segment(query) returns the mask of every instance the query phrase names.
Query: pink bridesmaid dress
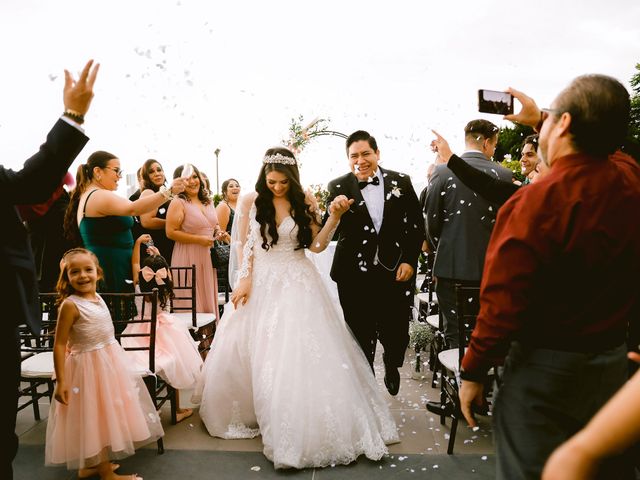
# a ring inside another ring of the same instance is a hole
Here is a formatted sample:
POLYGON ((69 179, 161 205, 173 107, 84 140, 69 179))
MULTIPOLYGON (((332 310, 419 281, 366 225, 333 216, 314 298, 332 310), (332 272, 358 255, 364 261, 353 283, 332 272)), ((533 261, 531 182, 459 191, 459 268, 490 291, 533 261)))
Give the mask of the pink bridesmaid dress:
MULTIPOLYGON (((212 267, 210 248, 194 243, 183 243, 176 240, 171 260, 171 267, 181 267, 196 264, 196 287, 197 313, 215 313, 218 320, 219 315, 217 301, 218 294, 217 275, 216 270, 212 267)), ((214 231, 219 222, 213 203, 206 205, 203 212, 200 207, 177 196, 173 201, 183 202, 184 210, 184 219, 180 229, 186 233, 213 237, 214 231)))

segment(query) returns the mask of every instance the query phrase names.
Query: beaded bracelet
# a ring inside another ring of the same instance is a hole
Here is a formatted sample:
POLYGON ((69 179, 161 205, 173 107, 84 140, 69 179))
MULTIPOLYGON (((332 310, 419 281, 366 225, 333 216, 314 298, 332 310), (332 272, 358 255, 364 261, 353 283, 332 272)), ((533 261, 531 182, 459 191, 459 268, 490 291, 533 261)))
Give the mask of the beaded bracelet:
POLYGON ((74 110, 70 109, 65 109, 63 116, 65 116, 77 123, 81 125, 84 121, 84 115, 74 110))

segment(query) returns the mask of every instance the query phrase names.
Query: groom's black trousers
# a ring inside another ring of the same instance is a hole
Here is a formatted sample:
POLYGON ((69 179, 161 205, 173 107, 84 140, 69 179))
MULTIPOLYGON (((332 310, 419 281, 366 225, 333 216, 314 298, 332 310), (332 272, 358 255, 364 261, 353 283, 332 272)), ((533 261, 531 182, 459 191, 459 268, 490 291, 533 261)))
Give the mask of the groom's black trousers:
POLYGON ((337 282, 339 297, 346 321, 371 365, 374 361, 377 339, 382 344, 384 351, 384 363, 392 367, 399 367, 403 364, 405 352, 409 342, 408 328, 413 300, 414 279, 407 282, 397 282, 389 279, 389 272, 368 271, 366 275, 351 279, 337 282))

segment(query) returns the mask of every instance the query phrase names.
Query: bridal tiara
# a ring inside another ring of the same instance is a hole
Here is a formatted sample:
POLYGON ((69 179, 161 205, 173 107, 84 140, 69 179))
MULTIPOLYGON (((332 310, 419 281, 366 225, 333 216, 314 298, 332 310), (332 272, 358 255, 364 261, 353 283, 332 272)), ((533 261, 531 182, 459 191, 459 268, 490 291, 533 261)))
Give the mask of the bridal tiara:
POLYGON ((296 165, 296 161, 295 158, 283 155, 280 153, 276 153, 276 154, 263 157, 263 164, 271 164, 276 163, 288 165, 296 165))

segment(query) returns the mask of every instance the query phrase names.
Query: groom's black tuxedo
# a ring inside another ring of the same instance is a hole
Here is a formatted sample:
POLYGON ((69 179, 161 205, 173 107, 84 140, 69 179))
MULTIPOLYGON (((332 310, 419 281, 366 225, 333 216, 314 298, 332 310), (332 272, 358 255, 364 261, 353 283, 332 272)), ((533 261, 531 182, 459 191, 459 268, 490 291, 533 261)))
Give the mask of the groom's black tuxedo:
POLYGON ((329 194, 327 205, 337 196, 342 195, 355 200, 350 210, 343 214, 336 234, 337 244, 330 275, 337 284, 340 300, 346 320, 368 359, 372 364, 378 337, 384 348, 384 361, 391 366, 401 366, 408 343, 408 324, 413 297, 413 278, 406 282, 396 282, 395 277, 399 264, 407 263, 415 269, 423 238, 423 220, 420 205, 409 176, 404 174, 379 168, 383 178, 384 207, 380 232, 376 231, 355 175, 349 173, 330 182, 328 186, 329 194))

